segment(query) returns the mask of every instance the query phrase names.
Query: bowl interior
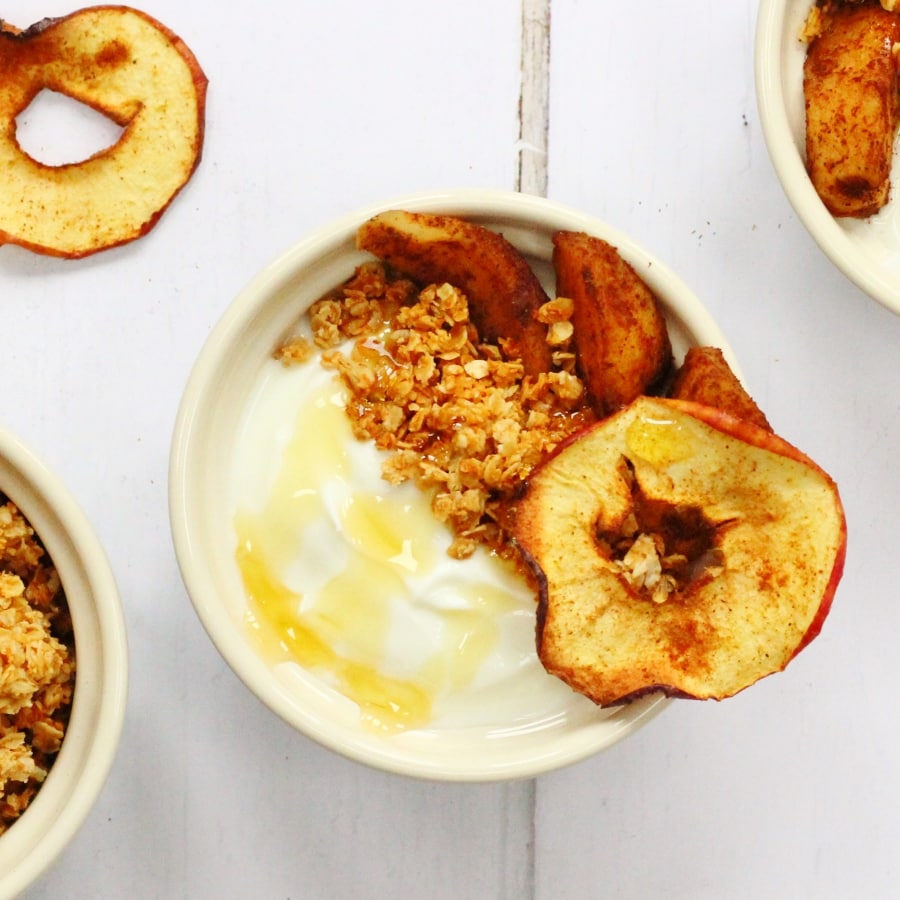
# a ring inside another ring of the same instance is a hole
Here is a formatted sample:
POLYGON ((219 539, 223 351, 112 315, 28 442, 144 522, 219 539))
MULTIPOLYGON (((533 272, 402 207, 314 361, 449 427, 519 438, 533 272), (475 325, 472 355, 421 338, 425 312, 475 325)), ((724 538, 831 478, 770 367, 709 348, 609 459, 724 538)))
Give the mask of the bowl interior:
POLYGON ((885 208, 868 220, 833 218, 819 198, 805 170, 805 109, 803 91, 803 66, 807 47, 800 39, 801 28, 815 0, 761 0, 758 13, 755 46, 755 76, 758 106, 765 140, 773 165, 787 197, 804 226, 830 260, 858 287, 894 313, 900 313, 900 209, 894 194, 885 208))
POLYGON ((81 825, 100 792, 115 757, 124 718, 127 683, 127 652, 125 626, 117 588, 104 552, 92 528, 63 484, 13 435, 0 430, 0 487, 19 508, 43 541, 60 575, 71 613, 77 653, 76 680, 70 719, 60 752, 43 785, 23 815, 0 837, 0 896, 11 896, 22 890, 50 866, 81 825))
POLYGON ((351 275, 356 264, 368 257, 354 249, 357 226, 382 208, 397 208, 455 214, 500 231, 525 254, 541 278, 552 288, 551 236, 558 229, 589 231, 614 243, 661 298, 677 354, 693 343, 717 344, 732 358, 723 336, 691 292, 663 265, 646 254, 624 235, 590 217, 542 199, 500 192, 468 191, 407 196, 349 215, 310 235, 261 273, 234 301, 204 346, 186 387, 173 439, 170 473, 170 508, 173 536, 183 578, 198 615, 221 654, 250 689, 287 722, 319 742, 351 758, 387 770, 422 777, 453 780, 487 780, 531 776, 590 755, 630 733, 663 708, 667 701, 655 695, 617 709, 600 709, 570 691, 561 707, 543 721, 513 721, 490 727, 428 728, 411 730, 386 738, 361 728, 357 708, 306 671, 279 679, 251 644, 243 619, 246 602, 234 554, 233 510, 227 489, 236 435, 261 367, 269 362, 273 349, 312 302, 351 275))

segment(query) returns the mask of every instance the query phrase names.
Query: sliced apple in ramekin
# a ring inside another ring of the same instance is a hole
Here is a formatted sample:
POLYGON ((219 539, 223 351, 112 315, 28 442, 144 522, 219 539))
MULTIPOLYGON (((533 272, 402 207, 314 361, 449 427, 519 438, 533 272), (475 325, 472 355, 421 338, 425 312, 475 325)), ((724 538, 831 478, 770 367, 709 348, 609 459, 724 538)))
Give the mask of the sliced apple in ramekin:
POLYGON ((620 411, 577 434, 533 472, 514 512, 516 541, 539 584, 537 642, 539 655, 546 669, 600 705, 615 705, 650 692, 699 699, 723 699, 782 669, 819 633, 843 571, 847 531, 843 507, 834 481, 810 458, 771 432, 706 405, 677 400, 641 397, 620 411))

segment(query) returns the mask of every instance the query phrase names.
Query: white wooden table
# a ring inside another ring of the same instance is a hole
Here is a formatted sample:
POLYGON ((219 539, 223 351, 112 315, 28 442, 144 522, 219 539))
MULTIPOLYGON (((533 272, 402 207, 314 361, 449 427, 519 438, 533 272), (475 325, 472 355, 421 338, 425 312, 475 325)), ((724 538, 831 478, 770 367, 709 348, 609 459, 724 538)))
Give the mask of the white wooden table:
MULTIPOLYGON (((63 477, 100 533, 119 581, 129 632, 132 667, 129 706, 120 753, 101 798, 70 848, 27 896, 37 898, 517 898, 873 898, 894 896, 900 835, 900 719, 896 713, 900 500, 900 321, 848 284, 806 235, 778 186, 763 144, 753 87, 752 54, 756 4, 750 0, 622 3, 609 0, 551 0, 531 0, 365 3, 262 0, 248 7, 149 0, 144 7, 190 44, 210 77, 206 149, 194 178, 155 230, 137 243, 77 263, 48 259, 10 247, 0 248, 0 300, 4 353, 0 418, 63 477), (175 411, 191 364, 211 326, 254 273, 312 227, 351 209, 412 190, 453 187, 519 188, 578 206, 626 231, 679 273, 709 308, 729 337, 751 388, 777 430, 828 468, 842 488, 851 530, 846 575, 822 636, 785 672, 722 704, 676 703, 635 736, 593 759, 535 781, 479 786, 426 783, 383 774, 337 757, 288 728, 249 694, 214 650, 190 606, 176 567, 166 515, 167 457, 175 411)), ((1 15, 18 26, 73 10, 65 1, 7 2, 1 15)), ((37 111, 22 130, 50 156, 76 139, 37 111)))

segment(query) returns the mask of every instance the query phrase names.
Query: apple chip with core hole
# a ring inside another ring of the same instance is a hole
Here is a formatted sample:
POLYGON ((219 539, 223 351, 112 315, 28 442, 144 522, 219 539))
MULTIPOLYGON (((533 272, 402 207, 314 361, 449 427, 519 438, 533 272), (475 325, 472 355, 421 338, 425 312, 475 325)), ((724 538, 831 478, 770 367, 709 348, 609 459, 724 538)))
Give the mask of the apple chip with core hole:
POLYGON ((569 298, 575 303, 572 319, 579 371, 598 415, 605 415, 629 403, 641 394, 651 393, 663 383, 672 366, 672 351, 665 319, 659 304, 647 285, 612 245, 601 239, 584 233, 558 232, 553 239, 553 262, 557 280, 556 293, 569 298))
POLYGON ((600 705, 614 705, 654 691, 687 698, 723 699, 780 670, 819 633, 843 569, 846 546, 846 521, 836 485, 814 462, 775 434, 707 406, 683 401, 642 397, 617 413, 579 433, 532 473, 515 513, 514 536, 539 585, 537 650, 546 669, 600 705))
POLYGON ((169 29, 142 12, 123 6, 100 6, 80 10, 64 17, 44 20, 20 31, 3 22, 0 28, 0 166, 5 174, 0 194, 0 242, 17 244, 41 253, 70 258, 81 257, 136 239, 150 230, 193 173, 200 159, 204 134, 207 79, 189 48, 169 29), (96 110, 124 128, 117 143, 84 161, 57 166, 44 165, 24 152, 16 139, 16 119, 43 89, 59 92, 96 110))
POLYGON ((546 340, 546 327, 534 318, 538 310, 549 298, 525 259, 503 236, 479 225, 452 216, 392 210, 377 215, 361 226, 357 235, 357 247, 371 253, 401 273, 422 284, 449 283, 463 291, 467 298, 471 317, 483 341, 506 343, 515 355, 520 355, 527 374, 549 371, 551 364, 551 352, 546 340))

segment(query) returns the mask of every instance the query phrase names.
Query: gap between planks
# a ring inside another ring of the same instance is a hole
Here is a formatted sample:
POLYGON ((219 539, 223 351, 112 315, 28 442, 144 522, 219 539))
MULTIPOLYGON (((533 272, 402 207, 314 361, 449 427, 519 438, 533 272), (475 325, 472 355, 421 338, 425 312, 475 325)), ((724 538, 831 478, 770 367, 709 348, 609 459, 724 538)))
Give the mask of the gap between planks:
POLYGON ((521 192, 547 197, 548 169, 550 22, 550 0, 522 0, 519 111, 518 109, 519 129, 517 148, 518 162, 515 188, 521 192))
MULTIPOLYGON (((546 197, 548 184, 549 85, 550 65, 550 0, 522 0, 521 21, 520 90, 519 94, 516 189, 523 193, 546 197)), ((529 832, 525 849, 526 871, 508 882, 515 885, 523 898, 533 898, 535 894, 537 783, 532 779, 520 786, 523 791, 521 801, 526 811, 529 832)), ((510 859, 516 858, 516 853, 511 853, 510 859)))

